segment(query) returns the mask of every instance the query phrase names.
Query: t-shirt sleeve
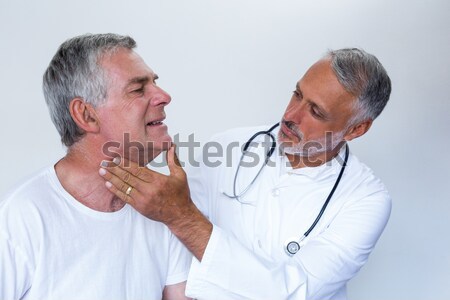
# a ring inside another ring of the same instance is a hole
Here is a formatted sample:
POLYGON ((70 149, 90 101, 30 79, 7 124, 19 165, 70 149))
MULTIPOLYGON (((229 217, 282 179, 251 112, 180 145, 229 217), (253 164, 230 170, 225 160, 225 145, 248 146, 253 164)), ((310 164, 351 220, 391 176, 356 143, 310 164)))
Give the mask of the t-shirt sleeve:
POLYGON ((4 212, 0 211, 0 299, 20 299, 24 295, 31 285, 32 269, 26 254, 14 241, 11 237, 9 230, 12 224, 7 221, 11 219, 6 217, 4 212))
POLYGON ((192 255, 184 245, 179 241, 177 237, 171 234, 170 240, 169 251, 169 261, 167 277, 165 285, 171 285, 179 283, 187 280, 188 275, 190 266, 192 259, 192 255))

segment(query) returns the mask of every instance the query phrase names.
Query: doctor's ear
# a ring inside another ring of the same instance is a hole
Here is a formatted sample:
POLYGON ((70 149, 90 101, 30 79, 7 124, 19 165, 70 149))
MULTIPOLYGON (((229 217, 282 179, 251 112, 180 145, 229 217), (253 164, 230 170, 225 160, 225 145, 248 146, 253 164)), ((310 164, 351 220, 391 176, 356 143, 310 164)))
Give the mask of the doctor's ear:
POLYGON ((369 130, 373 122, 373 120, 369 119, 368 120, 361 122, 349 128, 347 132, 344 137, 344 138, 346 141, 350 141, 363 135, 369 130))
POLYGON ((99 121, 95 109, 91 104, 87 103, 81 98, 75 98, 70 101, 69 107, 70 113, 73 119, 77 126, 85 132, 98 132, 100 128, 99 125, 99 121))

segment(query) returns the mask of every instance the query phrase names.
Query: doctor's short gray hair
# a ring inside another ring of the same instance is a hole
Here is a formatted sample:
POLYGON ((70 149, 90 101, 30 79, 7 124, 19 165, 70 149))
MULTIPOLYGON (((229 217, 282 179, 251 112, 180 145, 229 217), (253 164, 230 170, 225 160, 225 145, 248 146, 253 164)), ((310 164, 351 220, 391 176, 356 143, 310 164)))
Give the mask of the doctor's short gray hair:
POLYGON ((383 110, 389 99, 391 91, 391 81, 386 71, 377 58, 361 49, 355 48, 346 48, 338 50, 331 50, 327 53, 326 58, 330 58, 332 68, 340 82, 346 90, 357 97, 355 105, 355 113, 349 122, 350 126, 366 120, 375 120, 383 110))
POLYGON ((100 61, 104 55, 113 53, 120 48, 132 49, 136 47, 136 43, 131 37, 114 34, 87 34, 72 38, 64 42, 59 48, 50 63, 43 76, 43 90, 45 99, 48 106, 51 118, 59 133, 63 144, 69 147, 79 140, 85 134, 76 124, 70 115, 69 106, 71 100, 78 97, 91 104, 95 107, 103 103, 107 96, 107 78, 100 65, 100 61))

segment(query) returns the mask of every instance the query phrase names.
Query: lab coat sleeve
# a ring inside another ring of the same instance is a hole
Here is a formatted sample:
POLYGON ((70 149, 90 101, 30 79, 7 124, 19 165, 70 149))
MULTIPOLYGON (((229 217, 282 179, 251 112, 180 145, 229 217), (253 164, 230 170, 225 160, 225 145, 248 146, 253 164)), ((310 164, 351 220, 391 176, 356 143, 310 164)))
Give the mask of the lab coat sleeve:
POLYGON ((348 202, 324 231, 307 242, 296 255, 283 261, 277 263, 258 256, 251 250, 244 246, 236 239, 215 225, 201 263, 194 259, 188 279, 187 292, 188 296, 199 299, 263 299, 332 299, 336 292, 353 277, 367 260, 370 253, 383 230, 389 217, 391 206, 390 197, 384 192, 379 192, 361 199, 348 202))
POLYGON ((307 279, 302 269, 290 264, 278 265, 258 257, 218 227, 214 226, 212 234, 201 263, 194 258, 188 280, 186 291, 186 295, 198 299, 286 299, 289 294, 295 293, 302 296, 305 300, 306 285, 296 283, 305 283, 307 279), (290 283, 285 280, 295 281, 296 291, 288 291, 290 283), (283 274, 287 272, 292 274, 283 274))

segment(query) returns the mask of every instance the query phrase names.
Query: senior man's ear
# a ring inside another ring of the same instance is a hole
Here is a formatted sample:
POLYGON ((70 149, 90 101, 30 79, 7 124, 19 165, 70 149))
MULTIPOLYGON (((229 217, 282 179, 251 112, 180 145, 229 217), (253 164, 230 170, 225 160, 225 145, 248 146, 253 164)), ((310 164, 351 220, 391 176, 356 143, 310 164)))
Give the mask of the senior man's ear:
POLYGON ((70 113, 74 121, 83 131, 88 132, 98 132, 100 127, 99 126, 98 118, 96 113, 94 107, 88 103, 87 103, 81 98, 75 98, 71 100, 69 105, 70 113))
POLYGON ((348 129, 348 130, 344 138, 346 141, 350 141, 363 135, 369 130, 373 122, 371 119, 364 121, 357 124, 348 129))

